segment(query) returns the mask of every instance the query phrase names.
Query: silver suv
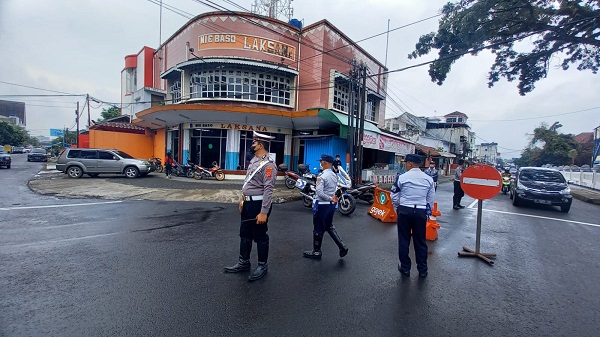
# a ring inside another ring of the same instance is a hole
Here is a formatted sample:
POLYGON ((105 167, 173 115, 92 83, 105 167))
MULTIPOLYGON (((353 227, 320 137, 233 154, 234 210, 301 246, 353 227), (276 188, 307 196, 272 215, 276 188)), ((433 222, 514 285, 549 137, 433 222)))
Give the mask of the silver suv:
POLYGON ((62 152, 57 161, 56 169, 65 173, 71 178, 81 178, 84 173, 94 178, 100 174, 124 174, 129 178, 135 178, 140 176, 144 176, 155 170, 149 161, 135 158, 124 152, 112 149, 67 148, 62 152))

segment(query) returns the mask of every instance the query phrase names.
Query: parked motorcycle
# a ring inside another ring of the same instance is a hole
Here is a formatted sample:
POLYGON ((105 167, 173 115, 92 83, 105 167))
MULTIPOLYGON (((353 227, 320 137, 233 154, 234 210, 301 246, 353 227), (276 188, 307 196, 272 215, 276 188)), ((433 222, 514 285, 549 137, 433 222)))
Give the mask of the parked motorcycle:
POLYGON ((182 165, 182 164, 176 161, 174 161, 173 172, 176 176, 187 176, 189 177, 188 173, 192 170, 192 166, 189 165, 190 163, 190 161, 188 161, 188 165, 182 165))
POLYGON ((205 178, 214 178, 219 181, 225 180, 225 174, 220 168, 216 161, 212 161, 212 168, 208 169, 197 165, 195 165, 192 171, 193 177, 198 180, 205 178))
POLYGON ((356 199, 365 201, 371 205, 374 201, 374 191, 378 184, 369 182, 370 183, 360 184, 355 187, 356 188, 348 189, 346 192, 353 196, 356 199))
POLYGON ((288 166, 283 163, 278 165, 278 170, 284 172, 286 176, 285 179, 285 184, 288 189, 292 189, 296 188, 296 182, 299 177, 299 173, 298 173, 294 171, 288 171, 288 166))
POLYGON ((160 158, 152 157, 148 159, 154 167, 154 170, 157 172, 162 173, 164 169, 163 164, 162 166, 161 160, 160 158))
MULTIPOLYGON (((308 208, 312 208, 314 199, 316 192, 316 180, 317 176, 310 172, 306 172, 296 180, 296 188, 300 188, 301 192, 303 205, 308 208)), ((350 183, 349 176, 347 181, 339 179, 339 173, 338 175, 338 183, 335 195, 338 196, 338 209, 341 214, 345 215, 349 215, 353 213, 356 207, 356 201, 354 197, 347 192, 350 183)), ((299 171, 306 171, 302 165, 299 165, 299 171)))

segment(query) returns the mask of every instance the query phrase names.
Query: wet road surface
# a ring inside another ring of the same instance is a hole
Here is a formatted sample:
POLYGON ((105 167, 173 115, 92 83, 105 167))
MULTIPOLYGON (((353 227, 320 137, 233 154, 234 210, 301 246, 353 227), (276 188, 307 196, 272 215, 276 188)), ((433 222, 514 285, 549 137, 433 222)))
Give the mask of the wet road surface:
MULTIPOLYGON (((599 206, 575 201, 568 215, 548 207, 513 207, 507 196, 500 195, 484 203, 481 249, 498 254, 494 267, 474 258, 457 258, 457 253, 464 246, 475 248, 476 207, 455 211, 451 209, 451 184, 440 185, 437 196, 442 213, 438 241, 429 242, 429 278, 421 280, 414 269, 411 278, 402 278, 397 269, 397 242, 395 225, 382 223, 367 215, 369 206, 361 201, 351 217, 336 215, 334 222, 351 252, 342 260, 330 238, 324 240, 322 261, 302 259, 302 251, 311 248, 311 211, 298 202, 275 205, 269 225, 271 244, 268 276, 252 284, 246 280, 248 274, 222 274, 222 267, 236 263, 239 245, 238 228, 239 215, 234 204, 188 202, 77 200, 39 196, 27 190, 26 182, 42 165, 14 159, 12 170, 0 169, 0 290, 0 336, 305 336, 324 335, 367 336, 596 336, 600 321, 596 313, 600 303, 599 206)), ((256 250, 254 246, 251 263, 256 264, 256 250)), ((469 205, 473 200, 465 197, 462 204, 469 205)))

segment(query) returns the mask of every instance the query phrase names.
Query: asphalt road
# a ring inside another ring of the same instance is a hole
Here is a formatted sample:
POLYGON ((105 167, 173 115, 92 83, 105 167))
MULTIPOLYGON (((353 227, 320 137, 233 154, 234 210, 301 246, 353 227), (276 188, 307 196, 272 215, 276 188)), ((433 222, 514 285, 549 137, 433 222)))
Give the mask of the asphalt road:
MULTIPOLYGON (((352 217, 336 215, 335 224, 351 250, 344 259, 339 259, 334 242, 325 238, 323 261, 302 259, 302 251, 311 247, 311 211, 297 202, 275 205, 270 221, 271 251, 268 276, 254 283, 247 282, 246 275, 222 274, 222 267, 237 261, 239 241, 237 205, 193 202, 77 200, 35 195, 25 184, 43 165, 38 163, 27 163, 24 156, 14 155, 12 170, 0 169, 0 336, 315 336, 597 336, 600 323, 596 310, 600 305, 599 206, 575 200, 569 214, 560 213, 556 207, 513 207, 506 195, 484 202, 481 250, 498 254, 494 267, 474 258, 458 258, 457 253, 464 246, 475 248, 476 207, 455 211, 451 209, 451 184, 440 185, 437 196, 442 213, 438 240, 429 244, 429 278, 419 280, 414 269, 411 278, 400 277, 397 268, 396 225, 382 223, 367 216, 368 204, 360 203, 352 217)), ((469 205, 473 200, 467 197, 462 204, 469 205)), ((257 263, 254 248, 252 262, 257 263)))

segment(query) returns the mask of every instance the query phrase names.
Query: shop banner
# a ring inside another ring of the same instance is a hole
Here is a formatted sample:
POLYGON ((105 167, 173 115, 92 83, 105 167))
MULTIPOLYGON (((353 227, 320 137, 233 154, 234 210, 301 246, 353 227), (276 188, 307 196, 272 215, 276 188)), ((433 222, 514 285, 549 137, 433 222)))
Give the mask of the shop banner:
POLYGON ((382 135, 379 135, 379 149, 388 152, 392 152, 396 154, 403 155, 414 153, 415 149, 415 145, 396 139, 382 135))
POLYGON ((189 129, 195 129, 193 128, 215 129, 235 130, 244 131, 252 131, 273 133, 286 134, 292 134, 292 130, 283 128, 253 124, 233 123, 223 123, 217 122, 215 123, 190 123, 189 129))
POLYGON ((378 144, 378 134, 366 131, 365 131, 363 135, 363 147, 366 148, 375 149, 379 149, 378 144))

